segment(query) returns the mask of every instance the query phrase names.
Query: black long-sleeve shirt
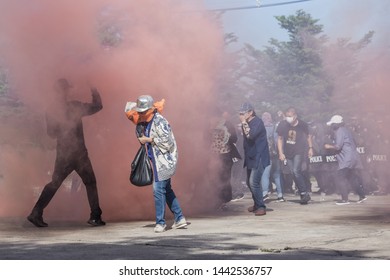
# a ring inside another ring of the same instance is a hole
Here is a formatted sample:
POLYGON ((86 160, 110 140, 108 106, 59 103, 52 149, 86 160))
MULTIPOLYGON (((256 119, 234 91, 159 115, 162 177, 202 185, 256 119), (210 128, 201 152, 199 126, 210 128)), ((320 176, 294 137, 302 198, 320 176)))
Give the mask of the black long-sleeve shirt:
POLYGON ((49 136, 57 139, 57 154, 70 156, 82 152, 86 151, 84 135, 83 130, 82 117, 94 114, 103 108, 100 95, 97 91, 93 91, 92 96, 92 103, 85 103, 78 101, 70 101, 65 103, 64 115, 64 119, 58 119, 58 116, 55 117, 46 115, 47 123, 47 131, 49 136))

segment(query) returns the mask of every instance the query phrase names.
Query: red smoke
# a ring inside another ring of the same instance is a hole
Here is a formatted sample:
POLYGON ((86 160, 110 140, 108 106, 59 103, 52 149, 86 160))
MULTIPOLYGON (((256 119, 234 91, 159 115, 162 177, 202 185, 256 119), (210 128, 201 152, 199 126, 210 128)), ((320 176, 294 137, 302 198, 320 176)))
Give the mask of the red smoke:
MULTIPOLYGON (((201 13, 188 12, 203 8, 179 1, 129 0, 125 1, 93 0, 75 2, 64 0, 19 1, 1 0, 0 5, 0 54, 10 72, 10 79, 13 92, 25 104, 23 116, 38 115, 36 121, 19 121, 12 119, 1 125, 2 134, 7 131, 8 146, 2 146, 0 162, 4 178, 0 185, 0 216, 26 216, 37 199, 36 195, 50 179, 47 173, 53 169, 55 152, 53 148, 55 144, 45 134, 44 111, 49 108, 54 81, 61 77, 68 78, 74 85, 72 98, 83 101, 91 101, 89 87, 94 86, 101 92, 104 109, 98 113, 83 119, 87 146, 96 175, 103 216, 106 220, 152 218, 154 214, 152 187, 136 188, 128 182, 130 164, 138 148, 133 124, 125 118, 124 108, 127 101, 135 101, 140 94, 151 94, 156 100, 167 99, 163 114, 171 124, 177 140, 179 149, 179 165, 172 183, 185 214, 194 213, 207 206, 202 203, 202 194, 209 195, 211 186, 204 183, 205 165, 209 154, 203 133, 207 123, 206 113, 212 110, 214 102, 214 81, 223 47, 223 34, 213 20, 201 13), (121 42, 117 47, 107 48, 100 45, 98 27, 102 22, 114 25, 119 29, 121 42), (17 147, 13 143, 29 143, 32 131, 38 134, 40 141, 45 143, 43 148, 32 145, 21 145, 17 147)), ((90 213, 84 187, 72 198, 66 186, 62 186, 45 211, 45 216, 54 219, 86 219, 90 213)))

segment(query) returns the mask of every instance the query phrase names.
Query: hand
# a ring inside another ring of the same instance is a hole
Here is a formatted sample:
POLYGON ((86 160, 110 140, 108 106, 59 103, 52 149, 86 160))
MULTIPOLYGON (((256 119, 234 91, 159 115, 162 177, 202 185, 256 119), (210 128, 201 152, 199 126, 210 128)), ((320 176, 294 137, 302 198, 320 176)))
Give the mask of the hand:
POLYGON ((153 142, 153 139, 150 137, 142 136, 138 138, 138 139, 141 144, 149 143, 153 142))
POLYGON ((309 158, 313 157, 313 148, 309 148, 308 155, 309 158))
POLYGON ((328 144, 324 144, 324 148, 327 149, 331 149, 334 147, 332 145, 328 144))
POLYGON ((91 86, 91 91, 92 95, 99 95, 99 93, 97 89, 98 88, 92 87, 91 86))
POLYGON ((283 161, 287 159, 286 158, 284 154, 282 153, 280 153, 279 158, 282 162, 283 161))
POLYGON ((240 114, 239 117, 241 123, 247 122, 246 121, 246 115, 244 114, 240 114))

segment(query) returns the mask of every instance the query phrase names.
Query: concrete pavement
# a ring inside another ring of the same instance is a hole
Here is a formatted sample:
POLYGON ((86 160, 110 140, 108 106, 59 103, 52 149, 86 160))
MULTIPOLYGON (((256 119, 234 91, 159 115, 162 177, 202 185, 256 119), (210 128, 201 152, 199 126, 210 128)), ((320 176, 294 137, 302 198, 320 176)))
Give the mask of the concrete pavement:
MULTIPOLYGON (((190 225, 185 229, 169 230, 160 234, 153 233, 154 221, 109 222, 103 227, 91 227, 84 222, 60 222, 50 221, 48 228, 36 228, 23 218, 0 218, 0 260, 23 260, 96 260, 153 259, 168 260, 176 259, 189 260, 263 259, 270 260, 288 259, 299 260, 313 260, 390 259, 390 196, 371 196, 361 204, 353 203, 339 207, 334 203, 339 197, 335 195, 323 197, 319 195, 312 195, 312 201, 307 205, 300 205, 298 197, 293 195, 286 195, 287 202, 275 202, 275 197, 267 204, 268 210, 266 216, 257 217, 247 211, 247 207, 253 203, 248 192, 243 200, 230 202, 226 211, 220 211, 207 215, 186 217, 190 225)), ((358 196, 350 195, 350 201, 356 201, 358 196)))

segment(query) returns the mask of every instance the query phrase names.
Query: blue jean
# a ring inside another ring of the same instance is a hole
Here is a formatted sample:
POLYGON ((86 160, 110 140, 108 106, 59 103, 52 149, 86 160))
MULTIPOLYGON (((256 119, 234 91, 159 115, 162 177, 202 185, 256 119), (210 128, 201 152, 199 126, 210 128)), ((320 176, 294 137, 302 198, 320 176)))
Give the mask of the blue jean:
POLYGON ((264 170, 261 180, 261 183, 263 192, 263 196, 267 195, 269 191, 269 187, 271 182, 271 175, 276 186, 277 193, 279 198, 283 197, 283 194, 281 180, 281 173, 280 162, 279 160, 275 158, 276 159, 272 159, 271 164, 267 166, 264 170))
POLYGON ((247 184, 252 194, 252 196, 254 203, 254 210, 261 208, 265 209, 266 207, 263 200, 263 193, 261 184, 261 180, 264 169, 262 165, 260 163, 258 168, 249 169, 251 168, 247 168, 247 184))
POLYGON ((171 179, 155 182, 153 184, 153 191, 155 204, 156 218, 156 224, 166 225, 165 218, 165 204, 167 204, 170 210, 174 215, 175 222, 178 222, 183 216, 181 208, 173 190, 171 186, 171 179))
POLYGON ((287 164, 291 171, 294 177, 294 180, 300 193, 301 194, 309 192, 309 190, 307 184, 305 183, 305 179, 302 171, 303 155, 296 155, 291 159, 287 159, 287 164))

